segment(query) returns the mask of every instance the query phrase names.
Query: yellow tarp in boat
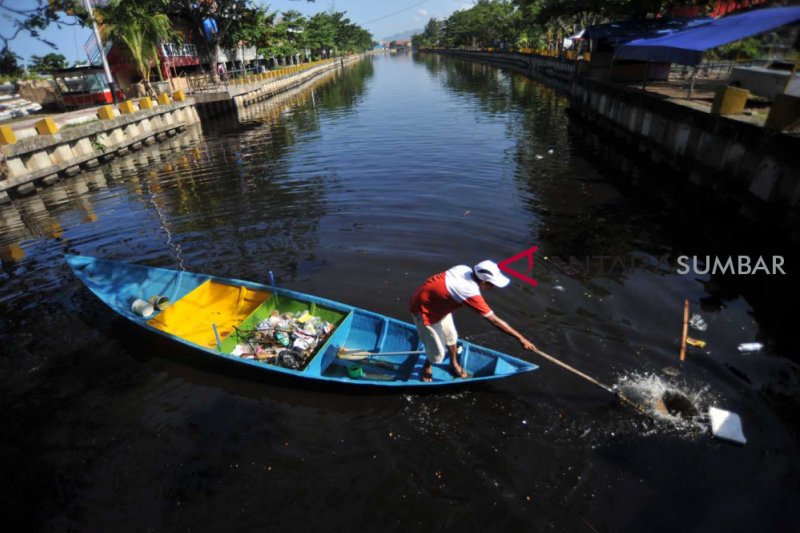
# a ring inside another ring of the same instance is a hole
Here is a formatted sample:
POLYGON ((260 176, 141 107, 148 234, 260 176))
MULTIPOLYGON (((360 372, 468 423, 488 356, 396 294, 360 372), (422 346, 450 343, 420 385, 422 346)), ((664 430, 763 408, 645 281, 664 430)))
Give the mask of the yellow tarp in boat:
POLYGON ((201 346, 214 349, 217 344, 212 324, 216 324, 221 340, 232 332, 234 326, 239 326, 257 307, 273 295, 267 291, 259 291, 239 286, 235 286, 208 280, 189 293, 153 318, 148 323, 155 328, 201 346))

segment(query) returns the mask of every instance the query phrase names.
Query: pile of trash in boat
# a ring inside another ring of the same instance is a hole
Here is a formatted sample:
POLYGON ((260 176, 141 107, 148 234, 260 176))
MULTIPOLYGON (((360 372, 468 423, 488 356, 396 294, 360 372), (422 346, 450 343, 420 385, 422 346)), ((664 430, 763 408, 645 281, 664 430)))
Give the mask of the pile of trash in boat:
POLYGON ((295 315, 274 310, 271 315, 260 322, 253 331, 236 330, 238 343, 230 354, 247 359, 254 359, 286 368, 295 369, 303 368, 315 353, 318 346, 322 346, 334 329, 334 325, 306 311, 297 312, 295 315))

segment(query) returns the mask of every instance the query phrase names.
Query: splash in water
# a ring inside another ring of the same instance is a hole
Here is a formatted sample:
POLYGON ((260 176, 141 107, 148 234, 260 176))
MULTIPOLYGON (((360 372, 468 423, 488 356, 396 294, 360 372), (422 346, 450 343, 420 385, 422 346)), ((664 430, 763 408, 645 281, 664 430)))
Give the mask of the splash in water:
POLYGON ((642 407, 646 412, 657 420, 662 421, 675 428, 692 432, 703 431, 707 429, 706 413, 709 405, 717 401, 706 387, 697 388, 672 380, 666 380, 655 374, 645 374, 631 373, 620 377, 615 385, 616 389, 628 399, 642 407))

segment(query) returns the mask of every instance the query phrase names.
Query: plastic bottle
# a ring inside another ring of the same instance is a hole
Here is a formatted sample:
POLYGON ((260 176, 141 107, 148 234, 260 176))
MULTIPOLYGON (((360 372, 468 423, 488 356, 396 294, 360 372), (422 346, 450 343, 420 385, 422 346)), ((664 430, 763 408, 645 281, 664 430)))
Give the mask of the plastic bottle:
POLYGON ((275 333, 274 337, 277 342, 281 345, 284 346, 288 346, 289 344, 289 338, 288 336, 285 332, 279 331, 275 333))
POLYGON ((752 342, 748 343, 743 343, 738 346, 738 350, 742 353, 754 352, 759 351, 763 348, 763 344, 756 342, 752 342))

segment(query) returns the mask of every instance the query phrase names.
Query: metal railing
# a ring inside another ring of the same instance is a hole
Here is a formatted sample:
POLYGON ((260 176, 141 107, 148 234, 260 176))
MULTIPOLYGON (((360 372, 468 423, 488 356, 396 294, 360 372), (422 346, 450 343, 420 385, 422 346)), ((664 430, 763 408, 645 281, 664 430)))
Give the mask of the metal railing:
MULTIPOLYGON (((694 67, 696 77, 723 79, 729 77, 734 67, 738 65, 743 65, 746 63, 738 63, 732 60, 722 60, 718 61, 706 61, 694 67)), ((679 78, 688 78, 692 76, 693 72, 693 67, 676 64, 672 64, 670 70, 670 77, 679 78)))
POLYGON ((217 92, 227 90, 230 84, 235 81, 253 75, 263 72, 273 72, 268 70, 264 70, 259 67, 248 67, 248 68, 226 71, 222 74, 213 74, 209 73, 200 75, 186 76, 190 93, 217 92))
POLYGON ((174 57, 187 56, 194 57, 198 56, 196 46, 193 44, 162 43, 162 52, 165 57, 174 57))

